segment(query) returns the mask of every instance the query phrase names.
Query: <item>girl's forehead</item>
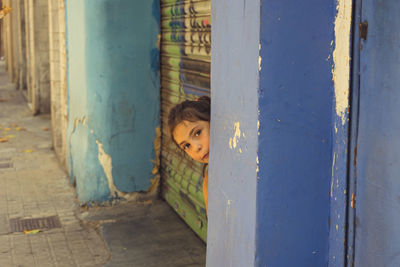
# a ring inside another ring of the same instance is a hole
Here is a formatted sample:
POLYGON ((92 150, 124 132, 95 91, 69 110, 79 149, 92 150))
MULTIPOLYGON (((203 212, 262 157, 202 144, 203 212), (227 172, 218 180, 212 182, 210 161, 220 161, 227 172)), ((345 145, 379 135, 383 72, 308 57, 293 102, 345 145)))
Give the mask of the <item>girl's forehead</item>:
POLYGON ((176 129, 179 125, 180 126, 184 128, 192 128, 202 126, 209 125, 209 122, 200 120, 196 121, 191 121, 183 120, 183 121, 178 124, 177 123, 176 129))

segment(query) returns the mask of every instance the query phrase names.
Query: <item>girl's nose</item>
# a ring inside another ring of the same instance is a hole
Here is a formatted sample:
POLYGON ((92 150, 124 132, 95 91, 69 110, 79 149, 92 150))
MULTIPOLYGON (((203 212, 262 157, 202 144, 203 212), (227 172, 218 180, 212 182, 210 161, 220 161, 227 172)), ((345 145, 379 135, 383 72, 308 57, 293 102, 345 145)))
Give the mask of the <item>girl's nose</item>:
POLYGON ((202 148, 201 144, 198 144, 197 149, 197 151, 198 153, 201 149, 202 148))

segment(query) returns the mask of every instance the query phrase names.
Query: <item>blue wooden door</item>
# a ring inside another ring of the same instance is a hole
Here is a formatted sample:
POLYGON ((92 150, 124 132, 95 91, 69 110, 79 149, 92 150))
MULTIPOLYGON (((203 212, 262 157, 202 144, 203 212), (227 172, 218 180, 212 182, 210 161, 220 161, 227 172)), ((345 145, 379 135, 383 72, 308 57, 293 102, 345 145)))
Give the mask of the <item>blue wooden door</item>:
POLYGON ((349 260, 347 265, 358 267, 400 266, 400 15, 400 0, 360 0, 355 20, 359 27, 355 28, 354 64, 355 68, 354 77, 355 81, 353 89, 352 138, 353 142, 350 180, 353 188, 350 192, 349 203, 350 218, 349 245, 349 260))

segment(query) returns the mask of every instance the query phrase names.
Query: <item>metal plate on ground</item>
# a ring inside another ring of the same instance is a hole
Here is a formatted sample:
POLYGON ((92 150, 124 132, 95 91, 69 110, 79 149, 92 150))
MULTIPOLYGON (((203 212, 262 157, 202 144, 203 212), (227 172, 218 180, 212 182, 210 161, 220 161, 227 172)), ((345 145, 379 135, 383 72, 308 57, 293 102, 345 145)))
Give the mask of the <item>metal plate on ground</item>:
POLYGON ((10 162, 2 163, 0 161, 0 169, 8 168, 12 168, 13 166, 14 165, 10 162))
POLYGON ((9 228, 10 232, 22 232, 26 230, 44 229, 61 228, 61 224, 59 219, 58 216, 49 216, 51 217, 34 218, 30 218, 26 219, 22 218, 12 219, 9 220, 9 228))

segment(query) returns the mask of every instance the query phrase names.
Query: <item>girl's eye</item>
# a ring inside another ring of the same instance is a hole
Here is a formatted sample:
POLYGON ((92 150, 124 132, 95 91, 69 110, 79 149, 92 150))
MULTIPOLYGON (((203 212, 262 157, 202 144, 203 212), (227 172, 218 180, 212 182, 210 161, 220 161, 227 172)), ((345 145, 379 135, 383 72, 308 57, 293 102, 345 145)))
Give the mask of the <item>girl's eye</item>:
POLYGON ((196 137, 200 135, 201 134, 201 130, 198 130, 195 134, 196 137))
POLYGON ((186 144, 183 146, 183 150, 185 150, 189 148, 190 146, 190 144, 186 144))

